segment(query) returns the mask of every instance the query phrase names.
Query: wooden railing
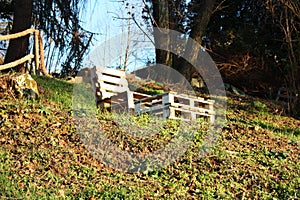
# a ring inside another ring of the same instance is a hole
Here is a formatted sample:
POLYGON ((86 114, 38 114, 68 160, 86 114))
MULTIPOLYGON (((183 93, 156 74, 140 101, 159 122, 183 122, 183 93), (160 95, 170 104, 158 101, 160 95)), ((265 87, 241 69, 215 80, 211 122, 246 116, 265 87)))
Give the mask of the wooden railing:
POLYGON ((18 33, 1 36, 0 35, 0 40, 7 40, 19 38, 25 36, 29 34, 34 34, 34 45, 35 49, 34 50, 34 54, 29 54, 15 61, 2 65, 0 65, 0 71, 3 70, 15 67, 32 59, 35 58, 36 70, 39 69, 41 69, 42 73, 47 76, 51 76, 47 74, 47 73, 44 62, 44 55, 43 44, 42 39, 40 35, 39 30, 33 29, 28 29, 24 31, 18 33), (40 61, 41 59, 41 63, 40 61))

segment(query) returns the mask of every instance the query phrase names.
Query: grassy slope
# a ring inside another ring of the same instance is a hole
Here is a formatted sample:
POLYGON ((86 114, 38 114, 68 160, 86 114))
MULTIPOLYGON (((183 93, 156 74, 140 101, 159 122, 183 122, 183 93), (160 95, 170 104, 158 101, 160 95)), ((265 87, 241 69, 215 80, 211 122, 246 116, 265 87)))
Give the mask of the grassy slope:
POLYGON ((39 83, 42 96, 39 101, 14 100, 11 94, 2 91, 0 95, 0 198, 12 198, 47 199, 51 198, 118 199, 156 198, 191 199, 201 197, 206 199, 225 198, 244 198, 263 199, 275 197, 281 199, 286 198, 295 199, 300 197, 299 187, 300 183, 300 150, 299 146, 300 136, 300 121, 294 119, 277 115, 271 112, 270 103, 251 99, 241 99, 234 96, 228 99, 229 106, 227 116, 228 122, 213 152, 207 157, 199 158, 197 152, 197 144, 173 164, 160 170, 147 174, 138 173, 128 174, 108 168, 91 156, 89 152, 84 148, 75 132, 71 114, 72 84, 42 77, 35 77, 39 83))

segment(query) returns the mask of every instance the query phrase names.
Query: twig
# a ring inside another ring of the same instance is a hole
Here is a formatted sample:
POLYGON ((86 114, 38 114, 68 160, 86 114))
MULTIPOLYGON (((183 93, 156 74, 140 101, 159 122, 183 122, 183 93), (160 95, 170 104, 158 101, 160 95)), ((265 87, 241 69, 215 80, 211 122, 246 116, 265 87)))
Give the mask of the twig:
POLYGON ((146 32, 142 29, 140 25, 139 25, 133 15, 132 18, 135 23, 138 27, 146 36, 151 42, 154 46, 155 45, 154 41, 150 38, 146 32))

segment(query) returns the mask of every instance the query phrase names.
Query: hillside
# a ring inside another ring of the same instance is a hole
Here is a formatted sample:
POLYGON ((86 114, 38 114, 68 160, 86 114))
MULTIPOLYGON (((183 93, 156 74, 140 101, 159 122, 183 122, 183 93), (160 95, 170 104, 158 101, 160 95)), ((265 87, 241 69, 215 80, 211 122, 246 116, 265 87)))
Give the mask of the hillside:
MULTIPOLYGON (((228 97, 227 123, 214 149, 207 157, 198 158, 198 152, 202 135, 196 138, 192 147, 180 158, 174 163, 162 169, 146 173, 127 173, 111 169, 93 157, 85 148, 75 130, 73 121, 72 100, 73 85, 63 81, 41 77, 33 77, 37 80, 41 95, 39 100, 17 100, 12 93, 0 87, 0 198, 5 199, 17 198, 24 199, 53 199, 57 198, 78 199, 154 199, 162 198, 171 199, 196 199, 200 197, 207 199, 225 198, 230 199, 298 199, 300 195, 300 121, 286 116, 282 116, 274 103, 256 98, 233 96, 228 97)), ((120 147, 139 150, 150 145, 146 141, 132 137, 118 137, 118 131, 112 131, 110 136, 120 147)), ((108 116, 100 113, 98 117, 106 126, 114 128, 108 116)), ((151 142, 158 144, 165 141, 170 136, 167 128, 166 135, 162 134, 151 142)), ((170 122, 170 129, 176 123, 170 122)), ((0 82, 5 83, 3 76, 0 82)))

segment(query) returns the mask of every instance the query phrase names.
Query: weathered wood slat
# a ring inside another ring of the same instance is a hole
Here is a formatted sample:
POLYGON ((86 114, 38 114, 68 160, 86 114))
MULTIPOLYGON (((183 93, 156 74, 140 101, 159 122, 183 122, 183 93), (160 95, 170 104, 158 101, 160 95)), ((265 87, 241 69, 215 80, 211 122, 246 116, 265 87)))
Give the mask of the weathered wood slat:
POLYGON ((124 87, 128 87, 128 83, 126 79, 124 78, 119 78, 110 76, 103 74, 98 74, 98 80, 103 81, 101 82, 106 82, 112 84, 120 85, 124 87))
POLYGON ((188 110, 181 108, 170 107, 170 109, 173 109, 174 111, 178 111, 186 113, 192 113, 202 116, 208 116, 208 117, 212 115, 208 113, 201 113, 189 110, 188 110))
POLYGON ((172 119, 189 120, 194 120, 202 117, 207 118, 209 118, 210 122, 210 123, 214 123, 215 117, 215 115, 211 114, 195 112, 193 111, 189 111, 184 109, 178 108, 170 107, 170 114, 169 118, 172 119), (177 111, 181 112, 181 118, 176 116, 177 111), (184 115, 189 114, 190 117, 187 117, 184 115))
POLYGON ((170 98, 177 99, 179 102, 181 99, 182 103, 184 100, 190 101, 192 100, 196 103, 212 104, 214 104, 214 101, 209 99, 205 100, 203 99, 205 98, 200 98, 193 96, 187 96, 183 95, 185 96, 178 94, 174 94, 170 93, 170 98))
POLYGON ((101 83, 100 81, 100 87, 102 91, 106 91, 116 93, 121 93, 127 91, 127 88, 125 87, 120 86, 116 85, 112 85, 107 83, 101 83))
POLYGON ((177 103, 172 103, 171 106, 177 108, 179 108, 192 111, 204 113, 215 114, 215 112, 213 110, 200 107, 194 107, 183 104, 177 103))
POLYGON ((101 92, 102 94, 102 100, 108 98, 112 97, 113 96, 117 95, 117 93, 113 92, 103 91, 101 92))
POLYGON ((126 74, 125 76, 125 71, 113 69, 104 67, 103 69, 103 67, 98 70, 96 71, 99 71, 103 74, 105 74, 113 76, 125 78, 126 74))
POLYGON ((151 97, 151 95, 143 94, 144 93, 133 92, 133 96, 135 100, 142 99, 142 98, 151 97))
POLYGON ((142 109, 140 110, 136 104, 136 110, 135 108, 137 114, 149 113, 151 114, 155 113, 159 111, 168 110, 169 108, 169 106, 167 105, 160 105, 152 107, 146 109, 142 109))

